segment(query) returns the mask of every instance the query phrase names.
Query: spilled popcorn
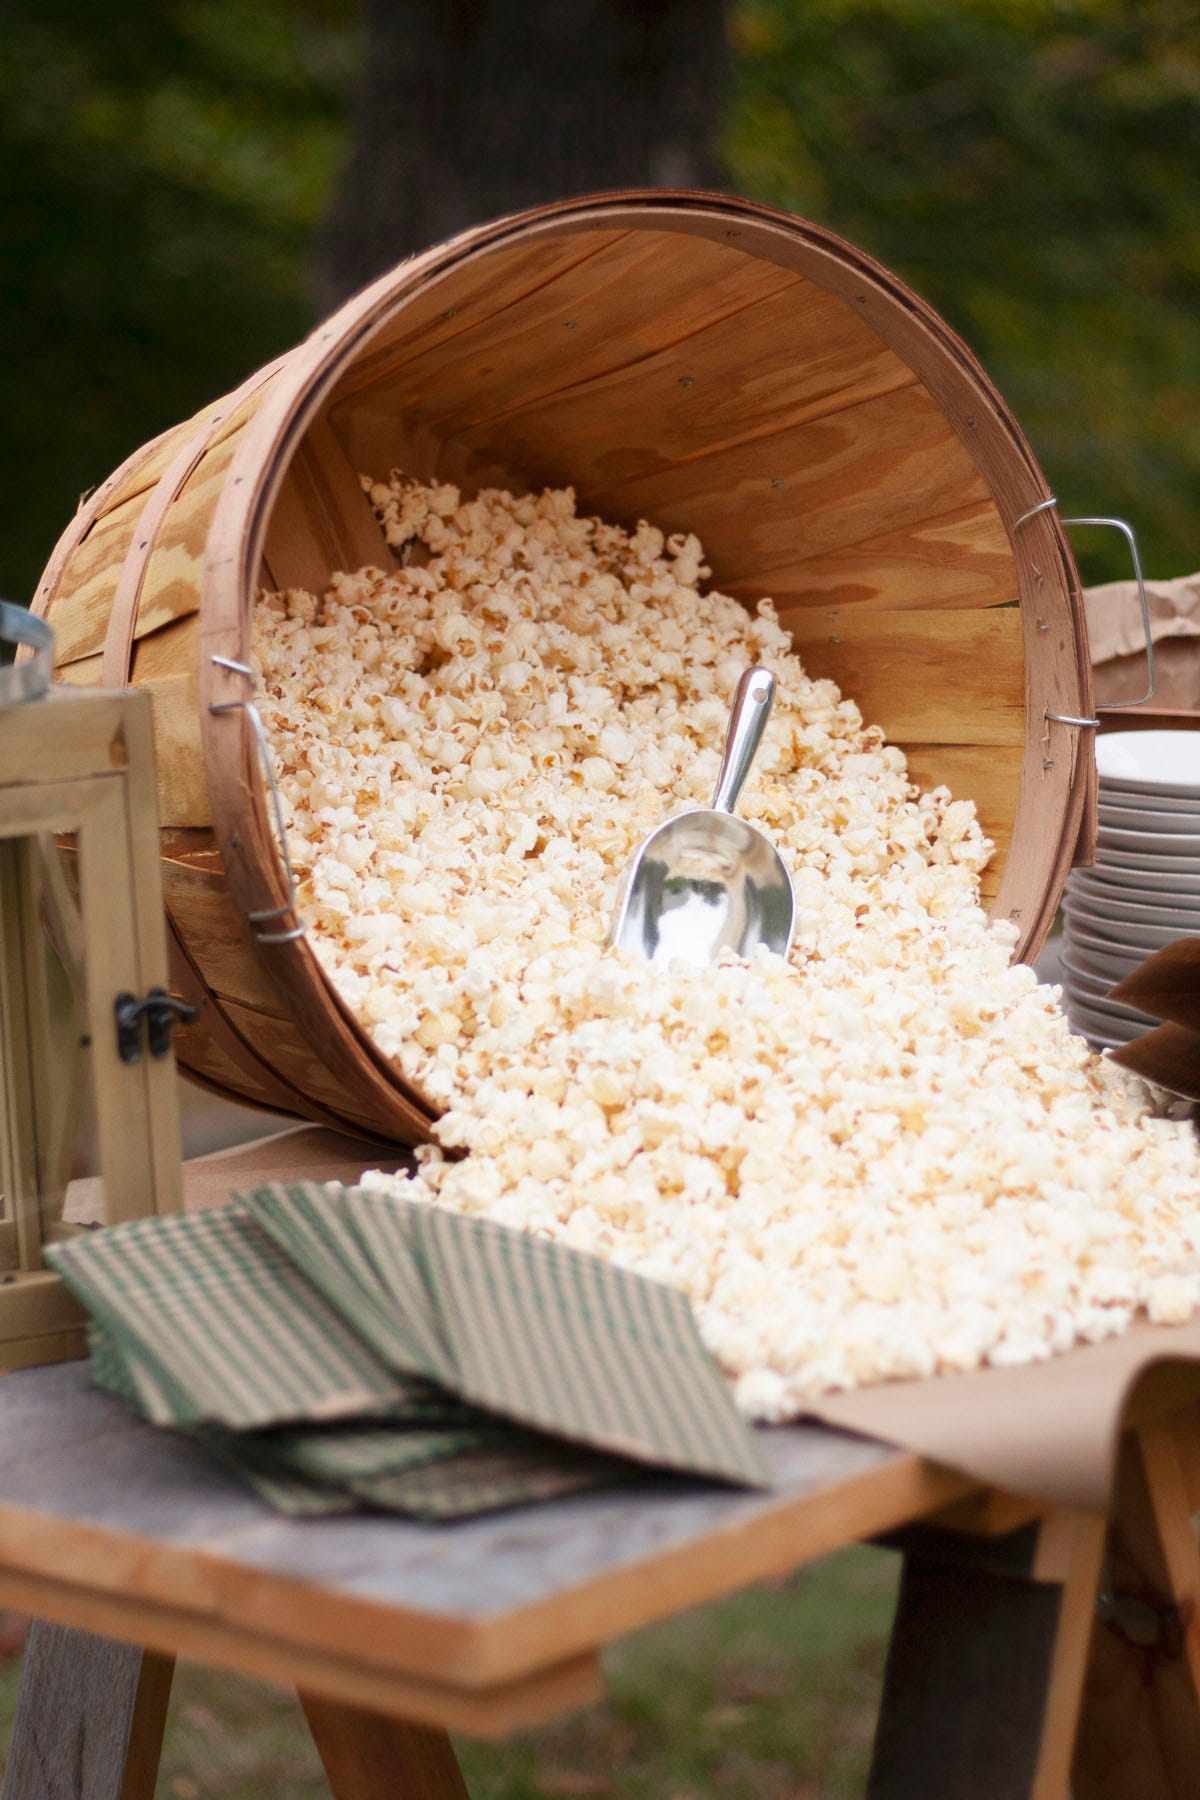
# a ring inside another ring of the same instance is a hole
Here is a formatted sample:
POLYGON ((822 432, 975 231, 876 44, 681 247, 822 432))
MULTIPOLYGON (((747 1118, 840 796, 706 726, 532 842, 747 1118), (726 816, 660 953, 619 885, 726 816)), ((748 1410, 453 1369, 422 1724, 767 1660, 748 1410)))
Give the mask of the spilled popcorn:
POLYGON ((519 499, 491 490, 473 500, 394 477, 368 488, 390 543, 410 559, 398 572, 341 574, 323 599, 298 591, 261 597, 255 652, 305 915, 321 965, 381 1050, 445 1112, 412 1180, 374 1175, 368 1184, 548 1234, 684 1289, 745 1413, 778 1420, 819 1392, 892 1378, 1035 1360, 1120 1331, 1138 1314, 1175 1323, 1200 1308, 1200 1163, 1190 1126, 1156 1116, 1147 1089, 1071 1036, 1054 991, 1009 959, 1015 933, 981 911, 978 879, 990 852, 970 804, 912 788, 902 756, 829 681, 807 678, 768 600, 755 615, 702 585, 707 573, 697 538, 579 518, 570 491, 519 499), (798 922, 791 956, 668 971, 603 948, 621 867, 662 817, 711 799, 735 680, 751 661, 775 671, 777 702, 739 810, 769 831, 794 876, 798 922))

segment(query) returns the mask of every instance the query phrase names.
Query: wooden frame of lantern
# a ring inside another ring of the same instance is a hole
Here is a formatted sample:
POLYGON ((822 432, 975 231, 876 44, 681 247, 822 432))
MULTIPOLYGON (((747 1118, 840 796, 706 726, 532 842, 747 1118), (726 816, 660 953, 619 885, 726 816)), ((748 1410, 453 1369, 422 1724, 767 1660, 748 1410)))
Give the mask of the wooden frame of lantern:
POLYGON ((191 1012, 166 992, 166 954, 149 697, 142 693, 53 689, 41 698, 35 688, 0 706, 0 1371, 83 1354, 85 1317, 58 1277, 43 1265, 42 1246, 78 1229, 62 1217, 86 1053, 90 1064, 106 1223, 176 1209, 182 1199, 178 1099, 169 1028, 177 1015, 191 1012), (51 993, 52 960, 62 963, 74 992, 70 1007, 51 993), (77 881, 70 879, 56 840, 71 840, 77 881))

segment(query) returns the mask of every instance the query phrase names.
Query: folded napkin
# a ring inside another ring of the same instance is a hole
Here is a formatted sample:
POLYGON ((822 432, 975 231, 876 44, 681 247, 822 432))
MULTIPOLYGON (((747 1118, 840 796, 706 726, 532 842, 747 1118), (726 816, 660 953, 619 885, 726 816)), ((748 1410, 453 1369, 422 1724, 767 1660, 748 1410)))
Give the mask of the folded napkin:
POLYGON ((284 1512, 317 1514, 367 1506, 429 1518, 451 1518, 611 1482, 640 1465, 757 1487, 769 1482, 762 1453, 699 1338, 684 1295, 570 1248, 441 1208, 329 1184, 268 1185, 213 1211, 131 1221, 51 1246, 46 1255, 90 1313, 93 1377, 156 1424, 189 1431, 284 1512))

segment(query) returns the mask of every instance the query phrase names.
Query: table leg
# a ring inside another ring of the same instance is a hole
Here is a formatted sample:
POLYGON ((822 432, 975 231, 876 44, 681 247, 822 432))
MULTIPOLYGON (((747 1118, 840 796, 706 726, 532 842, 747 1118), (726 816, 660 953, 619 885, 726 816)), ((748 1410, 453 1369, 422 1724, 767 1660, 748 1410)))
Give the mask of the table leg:
POLYGON ((31 1627, 26 1645, 2 1800, 153 1800, 175 1659, 37 1620, 31 1627))
POLYGON ((446 1732, 409 1723, 302 1691, 300 1699, 326 1773, 334 1800, 469 1800, 468 1791, 446 1732))
POLYGON ((1073 1776, 1075 1800, 1189 1800, 1200 1792, 1200 1559, 1190 1514, 1196 1502, 1193 1464, 1197 1420, 1162 1421, 1125 1435, 1119 1459, 1116 1509, 1110 1537, 1106 1588, 1096 1626, 1073 1776))
POLYGON ((985 1539, 933 1528, 916 1528, 891 1540, 904 1550, 905 1561, 868 1786, 868 1800, 1005 1800, 1065 1800, 1102 1557, 1105 1523, 1098 1516, 1059 1511, 1004 1537, 985 1539))

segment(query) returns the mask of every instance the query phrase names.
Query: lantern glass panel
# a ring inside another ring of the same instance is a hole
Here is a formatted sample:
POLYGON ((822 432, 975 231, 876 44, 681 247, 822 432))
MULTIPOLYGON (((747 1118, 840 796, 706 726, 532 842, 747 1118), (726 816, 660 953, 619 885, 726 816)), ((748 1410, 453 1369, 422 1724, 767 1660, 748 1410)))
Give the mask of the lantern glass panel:
POLYGON ((103 1215, 98 1180, 84 1182, 67 1205, 67 1183, 75 1176, 96 1176, 95 1120, 83 933, 70 853, 60 853, 51 834, 37 833, 0 842, 0 883, 3 887, 4 1116, 0 1185, 0 1270, 34 1269, 41 1266, 41 1245, 103 1215))

